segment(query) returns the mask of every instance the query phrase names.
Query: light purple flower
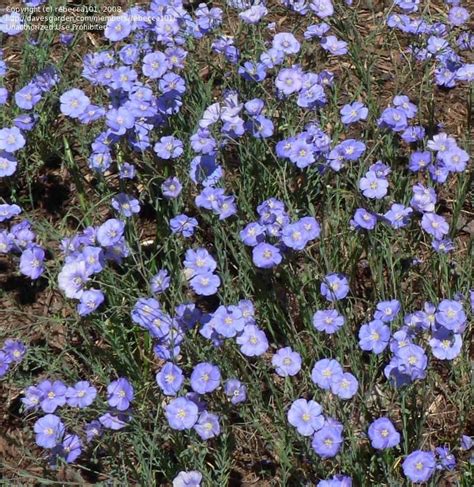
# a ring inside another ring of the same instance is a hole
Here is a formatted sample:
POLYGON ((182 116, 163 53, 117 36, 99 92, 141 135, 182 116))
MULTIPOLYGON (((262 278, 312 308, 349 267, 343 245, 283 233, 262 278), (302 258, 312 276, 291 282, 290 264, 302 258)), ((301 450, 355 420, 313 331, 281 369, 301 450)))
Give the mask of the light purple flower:
POLYGON ((173 399, 165 408, 165 415, 171 428, 177 430, 191 429, 195 424, 198 418, 199 411, 195 403, 183 397, 173 399))
POLYGON ((63 114, 68 116, 72 118, 77 118, 84 113, 90 104, 90 99, 86 96, 82 90, 75 88, 67 91, 61 95, 60 100, 61 104, 60 109, 63 114))
POLYGON ((315 312, 312 319, 313 325, 318 331, 322 331, 331 334, 336 333, 344 324, 344 317, 340 315, 338 311, 333 309, 327 310, 319 310, 315 312))
POLYGON ((124 411, 128 409, 130 404, 134 397, 134 391, 133 387, 127 379, 123 378, 120 378, 110 383, 107 387, 107 401, 110 406, 115 408, 120 411, 124 411))
POLYGON ((64 437, 63 441, 58 449, 61 455, 67 463, 71 463, 75 461, 80 455, 82 451, 82 444, 80 439, 78 435, 69 434, 64 437))
POLYGON ((241 353, 247 356, 257 356, 261 355, 266 352, 269 346, 267 338, 264 332, 255 325, 251 324, 246 325, 241 335, 237 337, 236 342, 240 347, 241 353))
POLYGON ((138 200, 125 193, 118 193, 112 200, 112 207, 121 215, 125 217, 130 217, 134 214, 138 214, 140 211, 140 205, 138 200))
POLYGON ((17 161, 12 154, 6 152, 0 151, 0 178, 10 176, 14 174, 17 168, 17 161))
POLYGON ((252 259, 254 263, 257 267, 266 269, 271 268, 277 265, 282 261, 282 257, 279 249, 273 245, 262 242, 256 245, 253 249, 252 254, 252 259))
POLYGON ((192 373, 190 380, 192 389, 196 392, 200 394, 210 393, 219 387, 221 379, 221 376, 219 368, 211 363, 204 362, 195 366, 192 373))
POLYGON ((46 413, 53 413, 57 408, 66 404, 66 396, 67 388, 65 384, 61 381, 57 380, 53 382, 46 380, 37 385, 37 387, 41 392, 41 400, 40 405, 42 410, 46 413))
POLYGON ((195 293, 199 295, 208 296, 212 295, 216 293, 221 283, 220 278, 216 275, 210 272, 198 274, 191 278, 189 282, 191 286, 195 293))
POLYGON ((311 378, 314 383, 323 389, 328 390, 331 388, 331 385, 335 378, 341 377, 343 373, 343 369, 337 360, 333 359, 322 359, 317 361, 312 369, 311 378))
POLYGON ((362 103, 357 101, 350 104, 345 105, 341 108, 340 112, 341 116, 341 121, 345 124, 349 124, 357 122, 361 120, 366 120, 368 115, 368 108, 362 103))
POLYGON ((326 422, 322 428, 314 434, 312 441, 312 448, 322 459, 329 458, 336 456, 340 449, 343 442, 342 431, 342 427, 337 426, 330 423, 326 422))
MULTIPOLYGON (((25 410, 37 409, 41 402, 43 398, 44 394, 42 390, 36 386, 30 386, 24 391, 24 396, 21 400, 25 410)), ((11 362, 11 358, 9 355, 5 354, 8 358, 11 362)), ((0 352, 0 354, 3 353, 5 352, 0 352)), ((1 368, 0 371, 1 373, 1 368)))
POLYGON ((164 197, 170 199, 177 198, 182 190, 182 186, 180 180, 176 177, 170 177, 162 183, 161 187, 164 197))
POLYGON ((288 422, 297 429, 298 433, 304 436, 311 436, 316 431, 322 428, 325 420, 322 414, 322 407, 316 402, 312 400, 308 401, 304 399, 297 399, 292 404, 288 412, 288 422))
POLYGON ((401 307, 399 300, 391 300, 389 301, 384 301, 377 303, 376 310, 374 314, 374 318, 383 322, 387 323, 391 322, 395 319, 399 312, 401 307))
POLYGON ((181 471, 173 480, 172 487, 200 487, 202 479, 202 474, 197 471, 181 471))
POLYGON ((79 381, 73 386, 67 388, 66 395, 66 400, 68 405, 72 407, 83 408, 90 406, 93 402, 97 394, 96 388, 90 385, 89 381, 79 381))
POLYGON ((354 375, 347 372, 348 373, 343 373, 334 377, 333 378, 330 385, 331 392, 337 396, 342 399, 349 399, 353 397, 357 392, 358 386, 358 382, 354 375))
POLYGON ((116 431, 122 429, 127 426, 128 416, 124 414, 113 414, 108 412, 98 418, 101 425, 108 429, 116 431))
POLYGON ((303 86, 303 79, 302 74, 299 69, 293 68, 284 68, 280 70, 277 76, 275 81, 275 85, 284 95, 288 96, 292 94, 301 90, 303 86))
POLYGON ((445 219, 445 218, 435 213, 424 213, 421 222, 422 227, 427 233, 431 235, 436 239, 441 240, 449 231, 449 225, 445 219))
POLYGON ((156 381, 158 385, 165 395, 173 396, 177 394, 181 388, 184 381, 184 376, 180 367, 171 362, 166 362, 161 369, 156 375, 156 381))
POLYGON ((247 395, 247 390, 246 386, 236 379, 230 379, 226 382, 224 390, 227 396, 233 405, 246 401, 247 395))
POLYGON ((362 350, 367 351, 371 351, 376 354, 382 353, 388 345, 390 337, 390 328, 381 321, 376 319, 368 323, 362 325, 359 331, 359 345, 362 350))
POLYGON ((322 38, 321 43, 322 48, 327 51, 334 56, 338 56, 342 55, 347 54, 348 50, 348 46, 347 42, 338 39, 336 36, 330 35, 331 36, 326 36, 322 38))
POLYGON ((87 281, 88 281, 91 274, 88 270, 84 261, 81 260, 65 264, 58 276, 58 286, 68 298, 75 298, 80 299, 83 293, 83 288, 87 281))
POLYGON ((413 212, 412 208, 403 206, 402 204, 393 203, 389 210, 384 214, 384 218, 389 222, 392 227, 396 229, 405 227, 409 224, 411 216, 413 212))
POLYGON ((65 430, 64 425, 58 416, 51 414, 47 414, 37 420, 34 426, 34 431, 36 434, 35 440, 38 446, 50 449, 55 447, 60 442, 65 430))
POLYGON ((105 297, 102 291, 97 289, 91 289, 84 291, 81 295, 79 304, 77 306, 77 311, 80 316, 86 316, 91 313, 95 311, 104 301, 105 297))
POLYGON ((392 422, 387 417, 381 417, 371 423, 368 429, 368 434, 373 448, 380 450, 397 446, 400 442, 400 434, 396 430, 392 422))
POLYGON ((154 149, 155 153, 162 159, 168 160, 169 159, 174 159, 180 156, 183 152, 183 143, 178 139, 172 136, 165 136, 160 139, 160 141, 155 144, 154 149))
POLYGON ((436 322, 448 330, 455 332, 462 332, 467 319, 463 306, 459 301, 444 299, 438 305, 435 315, 436 322))
POLYGON ((203 440, 207 440, 215 437, 220 434, 220 427, 218 415, 205 411, 200 414, 198 419, 195 425, 194 424, 194 429, 203 440))
POLYGON ((26 141, 20 130, 16 126, 11 128, 4 128, 0 129, 0 151, 4 151, 8 153, 13 153, 19 150, 25 146, 26 141))
POLYGON ((332 302, 343 299, 348 295, 349 291, 349 285, 347 277, 343 274, 337 273, 331 273, 326 275, 323 279, 321 283, 320 289, 321 293, 327 300, 332 302))
POLYGON ((87 443, 89 443, 96 437, 101 435, 102 431, 102 426, 99 420, 94 420, 89 423, 88 423, 84 426, 84 430, 86 434, 86 439, 87 443))
POLYGON ((376 173, 372 171, 368 171, 365 176, 360 179, 359 183, 359 187, 365 197, 373 199, 380 199, 384 197, 387 193, 388 187, 388 182, 385 178, 381 178, 377 177, 376 173))
POLYGON ((291 347, 286 347, 278 350, 272 358, 272 364, 275 368, 276 373, 282 377, 293 376, 297 374, 301 369, 301 364, 302 360, 300 354, 292 350, 291 347))
POLYGON ((29 277, 34 280, 39 278, 42 274, 45 268, 44 265, 45 252, 42 248, 37 245, 31 245, 23 251, 20 260, 20 272, 24 275, 29 277))
POLYGON ((279 33, 274 36, 272 43, 272 47, 277 50, 283 51, 286 55, 296 54, 300 51, 300 44, 296 39, 293 34, 289 33, 279 33))
POLYGON ((12 361, 18 363, 22 361, 26 353, 27 349, 23 342, 16 340, 11 339, 7 339, 4 344, 3 351, 10 356, 12 361))
POLYGON ((131 33, 132 29, 132 23, 127 15, 121 15, 117 16, 113 16, 108 19, 104 32, 104 36, 111 41, 116 42, 124 39, 131 33))
POLYGON ((408 455, 402 463, 403 472, 408 479, 415 483, 428 481, 434 473, 436 465, 435 457, 433 453, 419 450, 416 450, 408 455))

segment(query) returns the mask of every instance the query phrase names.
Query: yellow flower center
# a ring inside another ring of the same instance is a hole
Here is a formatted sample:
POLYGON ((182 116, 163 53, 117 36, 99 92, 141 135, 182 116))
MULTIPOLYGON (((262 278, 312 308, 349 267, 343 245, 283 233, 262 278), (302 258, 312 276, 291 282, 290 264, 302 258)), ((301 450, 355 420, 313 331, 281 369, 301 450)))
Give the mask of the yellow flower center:
POLYGON ((327 368, 322 371, 322 375, 325 377, 330 377, 332 376, 332 372, 331 369, 327 368))

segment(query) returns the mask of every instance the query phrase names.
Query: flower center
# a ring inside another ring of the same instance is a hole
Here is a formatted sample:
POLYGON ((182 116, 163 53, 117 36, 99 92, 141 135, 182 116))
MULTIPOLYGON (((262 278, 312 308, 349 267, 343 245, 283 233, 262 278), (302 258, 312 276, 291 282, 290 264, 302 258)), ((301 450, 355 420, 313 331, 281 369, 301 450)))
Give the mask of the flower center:
POLYGON ((327 368, 323 370, 322 375, 325 377, 330 377, 332 376, 332 372, 331 369, 327 368))
POLYGON ((378 341, 380 339, 380 335, 378 333, 374 331, 373 333, 372 331, 371 337, 370 337, 372 341, 378 341))

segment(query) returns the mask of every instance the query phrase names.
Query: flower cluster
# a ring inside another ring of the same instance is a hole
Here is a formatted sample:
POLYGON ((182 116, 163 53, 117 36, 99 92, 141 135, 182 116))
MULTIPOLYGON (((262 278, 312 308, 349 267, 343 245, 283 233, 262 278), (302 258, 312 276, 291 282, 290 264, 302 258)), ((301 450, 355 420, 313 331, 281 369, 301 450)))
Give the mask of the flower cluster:
POLYGON ((318 238, 321 232, 320 225, 314 217, 309 216, 303 217, 292 223, 283 203, 275 198, 271 198, 260 204, 257 208, 259 219, 246 225, 240 233, 240 238, 245 245, 253 247, 252 258, 255 265, 260 268, 271 268, 281 263, 282 259, 282 253, 290 249, 295 250, 303 250, 309 242, 318 238), (270 239, 275 243, 268 243, 266 239, 270 239))
MULTIPOLYGON (((68 433, 65 424, 55 412, 59 408, 66 406, 77 409, 85 409, 92 405, 97 396, 97 389, 87 381, 80 381, 72 386, 68 386, 59 380, 52 381, 48 379, 29 387, 24 392, 22 402, 25 410, 41 411, 46 414, 38 419, 34 425, 37 446, 51 450, 51 462, 53 466, 60 457, 68 463, 72 463, 81 455, 83 448, 83 441, 79 435, 74 433, 68 433)), ((128 413, 131 402, 134 397, 134 388, 126 378, 120 378, 107 385, 107 404, 111 409, 99 417, 85 424, 83 430, 86 443, 90 443, 94 438, 102 434, 102 428, 114 430, 122 429, 127 424, 129 417, 128 413)))
POLYGON ((342 399, 351 399, 357 392, 358 386, 358 382, 355 376, 348 372, 344 372, 342 367, 336 359, 321 359, 315 363, 311 373, 311 379, 316 385, 325 390, 331 390, 332 393, 342 399))
POLYGON ((191 287, 196 294, 204 296, 209 296, 216 293, 221 284, 221 279, 213 272, 217 269, 217 264, 215 260, 205 248, 198 248, 195 250, 189 248, 186 252, 185 257, 183 262, 184 266, 184 272, 188 280, 191 287))
MULTIPOLYGON (((170 427, 175 430, 187 430, 193 428, 202 440, 208 440, 219 435, 221 430, 219 416, 207 410, 207 405, 202 396, 212 393, 221 386, 221 373, 219 367, 207 362, 201 362, 194 367, 190 377, 190 385, 192 390, 185 395, 172 399, 165 407, 165 415, 170 427)), ((166 362, 156 375, 156 381, 162 392, 168 396, 175 396, 181 391, 184 380, 184 375, 182 369, 172 362, 166 362)), ((246 387, 238 379, 229 379, 225 384, 224 390, 230 401, 235 405, 246 400, 246 387)))
POLYGON ((62 250, 65 255, 64 264, 58 276, 58 286, 68 298, 78 299, 77 311, 82 316, 92 313, 104 302, 105 297, 102 291, 93 287, 87 288, 88 282, 92 280, 93 276, 101 272, 106 265, 107 261, 121 263, 123 258, 128 256, 129 250, 124 236, 125 224, 122 220, 110 219, 97 227, 88 227, 83 231, 73 236, 66 238, 61 241, 62 250))
POLYGON ((254 304, 248 300, 242 300, 237 305, 219 306, 216 311, 206 316, 202 323, 200 330, 200 334, 206 338, 211 340, 215 346, 219 346, 227 338, 235 338, 242 354, 249 357, 259 356, 265 353, 269 347, 269 343, 265 332, 256 325, 254 304))
POLYGON ((342 446, 343 440, 343 427, 341 423, 331 418, 322 416, 322 407, 316 402, 312 400, 308 401, 304 399, 298 399, 292 403, 288 413, 288 422, 297 429, 298 433, 304 436, 312 436, 311 446, 317 455, 324 459, 336 456, 342 446))
POLYGON ((446 0, 446 3, 453 4, 448 13, 446 22, 431 22, 422 16, 414 15, 419 11, 420 1, 402 1, 398 0, 394 2, 404 13, 392 13, 388 16, 387 23, 388 27, 413 36, 413 43, 409 46, 407 51, 420 63, 431 63, 434 68, 434 82, 439 86, 445 88, 453 88, 460 82, 471 82, 474 78, 474 64, 463 61, 461 56, 456 50, 461 52, 472 48, 472 36, 467 32, 462 32, 461 28, 468 22, 470 14, 466 8, 459 6, 459 2, 452 2, 446 0))
MULTIPOLYGON (((153 432, 170 439, 173 487, 199 486, 226 465, 219 483, 228 482, 227 455, 234 421, 258 434, 267 426, 273 435, 281 425, 273 404, 281 405, 293 430, 284 443, 306 442, 307 451, 323 460, 341 455, 342 475, 331 462, 331 477, 309 480, 320 487, 352 486, 351 461, 375 457, 366 473, 374 483, 377 470, 400 470, 410 482, 429 482, 437 471, 454 470, 461 460, 448 444, 432 442, 415 451, 407 429, 405 395, 418 393, 411 385, 437 372, 434 368, 460 357, 468 326, 466 280, 459 279, 454 249, 465 246, 457 231, 465 215, 449 193, 456 184, 463 202, 469 187, 469 156, 461 130, 445 129, 424 97, 431 87, 434 99, 474 81, 474 65, 469 62, 474 36, 468 29, 470 13, 458 0, 446 0, 433 18, 420 0, 394 0, 383 19, 402 50, 383 90, 390 92, 382 107, 375 104, 380 88, 370 77, 380 69, 378 52, 368 61, 373 45, 361 46, 360 20, 351 0, 280 0, 280 5, 262 0, 227 0, 218 7, 179 0, 149 0, 108 18, 103 34, 105 46, 82 55, 82 78, 67 77, 60 86, 60 69, 40 60, 41 68, 15 83, 5 80, 9 57, 0 49, 0 107, 6 111, 0 129, 0 255, 19 256, 19 273, 59 290, 75 303, 79 325, 105 336, 103 324, 129 313, 131 322, 146 331, 145 336, 118 323, 112 336, 130 345, 131 359, 120 371, 154 372, 156 387, 146 389, 135 383, 141 403, 132 412, 136 388, 123 376, 101 388, 84 379, 70 385, 48 378, 24 389, 23 409, 39 416, 33 426, 37 445, 48 450, 51 464, 75 462, 87 447, 96 456, 92 442, 106 430, 149 428, 148 404, 159 404, 153 432), (80 134, 63 170, 73 177, 81 204, 60 223, 63 230, 79 214, 77 229, 61 231, 62 242, 47 240, 20 185, 43 182, 29 165, 27 150, 37 144, 34 129, 47 123, 49 109, 62 133, 80 134), (423 272, 414 277, 405 271, 405 256, 410 268, 432 253, 434 269, 445 265, 442 285, 425 293, 423 272), (396 77, 419 68, 424 73, 418 93, 396 77), (374 383, 394 399, 389 408, 372 399, 374 383), (156 238, 146 249, 138 232, 156 224, 156 238), (179 448, 197 438, 210 443, 186 456, 179 448), (114 304, 114 286, 106 284, 109 271, 122 291, 120 304, 114 304), (212 463, 212 446, 223 448, 218 467, 212 463), (344 456, 350 440, 364 456, 344 456), (258 407, 268 407, 263 427, 258 407), (95 208, 85 215, 89 194, 95 208), (4 200, 3 182, 12 197, 4 200), (397 396, 403 397, 399 415, 397 396)), ((25 356, 26 345, 10 338, 0 351, 0 378, 25 356)), ((28 22, 17 12, 0 15, 0 33, 19 36, 28 22)), ((56 47, 70 53, 78 36, 63 32, 56 47)), ((289 482, 303 484, 310 469, 301 468, 295 456, 289 458, 298 472, 289 482)), ((27 37, 28 47, 42 47, 42 38, 27 37)), ((22 0, 27 7, 41 7, 47 0, 22 0)), ((462 436, 461 451, 472 448, 471 437, 462 436)), ((153 470, 168 474, 169 467, 152 462, 153 470)), ((382 38, 384 24, 366 37, 382 38)), ((107 363, 107 376, 115 373, 107 363)))
MULTIPOLYGON (((0 254, 11 254, 16 255, 20 254, 19 269, 22 274, 33 280, 40 278, 45 269, 45 263, 46 253, 44 248, 36 242, 37 235, 33 229, 30 221, 25 219, 15 224, 11 225, 9 229, 0 230, 0 254)), ((22 212, 21 208, 15 204, 0 204, 0 222, 7 221, 18 215, 22 212)))

